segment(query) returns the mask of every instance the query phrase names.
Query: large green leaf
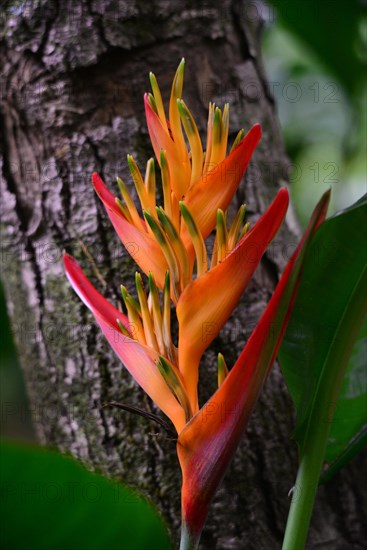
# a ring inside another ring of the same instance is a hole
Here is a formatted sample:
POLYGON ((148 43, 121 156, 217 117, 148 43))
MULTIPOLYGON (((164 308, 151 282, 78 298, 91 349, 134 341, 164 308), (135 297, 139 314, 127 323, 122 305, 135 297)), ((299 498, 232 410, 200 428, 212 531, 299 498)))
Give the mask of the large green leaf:
POLYGON ((346 3, 331 1, 308 0, 301 2, 296 2, 289 0, 271 0, 272 4, 276 7, 281 19, 287 27, 309 46, 334 76, 338 78, 348 92, 354 94, 364 80, 364 68, 362 59, 363 43, 363 32, 362 19, 364 10, 362 3, 355 0, 346 3))
POLYGON ((297 410, 295 437, 302 454, 306 439, 311 438, 320 432, 319 426, 331 424, 324 458, 333 465, 329 472, 334 472, 359 449, 365 440, 367 417, 366 351, 362 344, 366 337, 366 322, 362 323, 366 315, 367 301, 365 296, 367 255, 365 236, 367 232, 367 200, 366 196, 350 208, 324 222, 315 235, 307 255, 303 276, 293 313, 279 355, 282 370, 297 410))
POLYGON ((3 443, 0 448, 1 495, 0 506, 1 532, 0 537, 1 547, 16 550, 27 548, 62 550, 73 548, 80 550, 143 550, 154 547, 164 550, 170 548, 167 532, 157 514, 142 498, 128 489, 97 474, 91 473, 73 459, 42 448, 24 446, 17 444, 3 443))

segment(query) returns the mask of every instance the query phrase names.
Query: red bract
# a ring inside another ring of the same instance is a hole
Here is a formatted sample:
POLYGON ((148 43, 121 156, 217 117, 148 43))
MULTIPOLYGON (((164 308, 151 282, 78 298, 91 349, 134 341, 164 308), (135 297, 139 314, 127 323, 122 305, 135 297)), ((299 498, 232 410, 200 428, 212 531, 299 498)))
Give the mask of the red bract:
POLYGON ((218 390, 191 420, 179 435, 177 450, 183 475, 182 498, 183 548, 195 548, 205 520, 211 500, 232 458, 266 378, 274 361, 287 325, 300 280, 304 258, 313 235, 320 223, 324 220, 331 192, 327 192, 316 207, 302 240, 289 262, 277 287, 265 311, 234 366, 218 390))
MULTIPOLYGON (((67 254, 64 255, 64 266, 69 279, 74 289, 93 314, 111 346, 139 384, 174 423, 179 434, 183 426, 182 421, 183 413, 179 414, 177 400, 172 403, 173 394, 167 399, 167 384, 159 373, 156 364, 159 354, 168 361, 175 362, 182 382, 183 389, 189 401, 192 415, 198 411, 197 390, 199 362, 202 354, 231 314, 265 250, 277 231, 284 218, 288 203, 288 192, 282 188, 272 204, 250 231, 245 234, 236 246, 221 262, 188 285, 178 300, 177 313, 179 324, 179 334, 178 351, 170 353, 170 347, 159 346, 158 338, 154 341, 153 348, 147 346, 146 327, 147 322, 141 324, 145 335, 139 336, 138 319, 128 318, 106 300, 90 283, 75 260, 67 254), (143 370, 141 364, 137 368, 136 359, 138 353, 142 362, 146 356, 146 365, 143 370), (116 320, 117 318, 131 334, 123 334, 116 320), (210 332, 204 334, 202 329, 211 326, 210 332), (161 380, 157 380, 157 372, 161 380)), ((163 318, 161 313, 161 319, 155 324, 154 333, 159 335, 159 321, 162 327, 163 318)), ((154 311, 152 310, 152 324, 154 325, 154 311)))
POLYGON ((128 318, 106 300, 91 284, 74 258, 64 253, 63 257, 65 270, 69 280, 74 290, 93 314, 104 335, 115 352, 130 373, 161 410, 171 419, 179 433, 185 424, 185 418, 182 409, 161 375, 157 367, 158 353, 153 349, 136 340, 134 336, 134 326, 130 324, 128 318), (122 333, 117 321, 121 322, 131 336, 122 333))

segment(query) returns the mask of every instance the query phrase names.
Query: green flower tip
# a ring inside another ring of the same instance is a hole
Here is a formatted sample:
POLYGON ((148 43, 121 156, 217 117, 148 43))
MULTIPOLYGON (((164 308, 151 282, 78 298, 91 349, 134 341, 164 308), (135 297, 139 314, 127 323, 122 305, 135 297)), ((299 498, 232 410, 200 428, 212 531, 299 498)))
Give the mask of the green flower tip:
POLYGON ((223 210, 219 208, 217 211, 217 223, 221 225, 225 224, 224 223, 224 214, 223 210))
POLYGON ((167 292, 171 291, 170 290, 170 272, 167 270, 165 277, 164 291, 167 292))
POLYGON ((166 155, 166 151, 163 149, 161 149, 160 154, 160 160, 161 168, 165 168, 167 165, 166 155))
POLYGON ((129 332, 123 324, 120 319, 118 319, 117 317, 116 322, 119 328, 123 335, 128 337, 131 338, 131 336, 129 332))
POLYGON ((142 290, 143 286, 142 278, 140 273, 138 272, 136 272, 135 275, 135 281, 136 287, 138 291, 142 290))

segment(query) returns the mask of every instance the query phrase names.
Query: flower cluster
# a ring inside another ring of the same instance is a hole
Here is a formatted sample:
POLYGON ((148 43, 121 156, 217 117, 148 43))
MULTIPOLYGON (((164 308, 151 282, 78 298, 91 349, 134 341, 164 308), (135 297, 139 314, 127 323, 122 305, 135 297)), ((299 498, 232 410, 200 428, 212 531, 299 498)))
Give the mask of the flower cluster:
POLYGON ((67 275, 74 289, 89 308, 113 349, 137 382, 173 423, 178 435, 177 451, 183 473, 182 506, 183 521, 182 548, 196 547, 209 504, 231 458, 279 347, 297 287, 306 246, 326 212, 327 196, 320 202, 301 243, 291 259, 271 300, 258 325, 232 369, 228 370, 223 355, 218 355, 218 390, 200 410, 197 393, 199 364, 204 352, 232 313, 266 249, 278 230, 286 214, 289 199, 287 188, 280 189, 273 202, 251 229, 245 221, 245 204, 240 207, 232 222, 228 224, 227 211, 261 135, 261 128, 257 123, 246 133, 240 130, 227 156, 229 105, 222 110, 213 104, 209 105, 208 125, 205 151, 195 120, 182 98, 184 63, 182 59, 173 82, 167 119, 156 77, 150 73, 152 92, 144 97, 147 124, 156 159, 148 160, 144 177, 130 154, 127 160, 140 205, 136 207, 126 184, 117 178, 122 198, 114 197, 97 173, 92 175, 93 184, 122 243, 131 251, 131 242, 135 244, 133 258, 148 278, 145 284, 140 273, 135 274, 136 298, 121 286, 122 298, 126 308, 126 315, 107 301, 92 285, 74 259, 65 254, 64 263, 67 275), (175 307, 178 323, 177 347, 171 336, 171 302, 175 307), (160 168, 163 204, 157 205, 156 162, 160 168), (205 240, 215 229, 215 238, 212 254, 208 254, 205 240), (212 328, 204 333, 203 326, 212 328))

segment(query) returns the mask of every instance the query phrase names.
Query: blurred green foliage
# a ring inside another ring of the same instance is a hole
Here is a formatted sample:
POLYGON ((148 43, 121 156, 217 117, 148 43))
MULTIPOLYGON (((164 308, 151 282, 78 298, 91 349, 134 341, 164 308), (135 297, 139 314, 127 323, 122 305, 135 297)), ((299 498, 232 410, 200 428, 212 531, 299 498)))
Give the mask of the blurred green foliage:
POLYGON ((366 45, 366 21, 361 5, 355 0, 349 3, 337 2, 319 2, 315 0, 300 3, 281 0, 271 0, 276 9, 276 19, 269 25, 264 42, 264 57, 270 89, 274 94, 288 154, 292 162, 291 183, 292 197, 301 222, 304 227, 315 203, 327 188, 332 187, 330 213, 345 208, 360 198, 366 191, 366 73, 364 67, 363 49, 366 45))
POLYGON ((284 25, 316 54, 320 62, 324 67, 326 72, 335 77, 352 98, 359 93, 365 67, 364 61, 366 40, 365 33, 365 6, 362 1, 354 0, 343 2, 332 0, 308 0, 301 2, 296 2, 289 0, 270 0, 276 8, 280 19, 284 25))
POLYGON ((332 424, 325 457, 328 467, 322 474, 321 483, 329 479, 361 450, 367 443, 367 372, 366 368, 367 350, 367 318, 365 318, 356 342, 343 380, 340 397, 337 404, 332 424))
POLYGON ((64 550, 68 548, 83 550, 144 550, 150 548, 169 550, 171 546, 165 525, 151 506, 137 494, 121 485, 88 471, 74 459, 46 449, 16 444, 3 443, 0 447, 1 458, 0 467, 2 495, 0 503, 0 514, 1 522, 0 541, 1 547, 13 550, 33 549, 42 550, 64 550))

